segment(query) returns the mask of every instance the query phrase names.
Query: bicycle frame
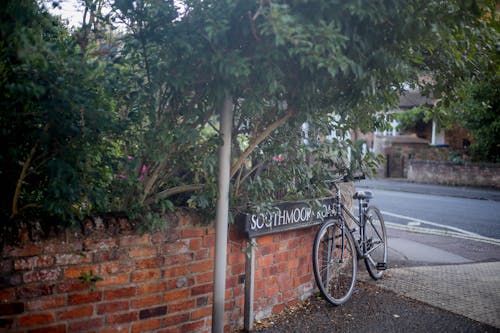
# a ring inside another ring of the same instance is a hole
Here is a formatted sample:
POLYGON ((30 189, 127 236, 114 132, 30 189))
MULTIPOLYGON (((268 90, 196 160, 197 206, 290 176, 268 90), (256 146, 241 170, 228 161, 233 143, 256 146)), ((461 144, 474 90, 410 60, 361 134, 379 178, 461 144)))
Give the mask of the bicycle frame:
POLYGON ((330 192, 330 198, 334 200, 335 217, 327 220, 316 233, 313 249, 313 265, 316 282, 323 296, 331 303, 335 305, 340 305, 346 302, 353 292, 358 268, 358 260, 363 258, 369 275, 375 280, 380 279, 387 268, 387 246, 386 231, 382 215, 377 207, 368 205, 373 193, 360 191, 355 193, 353 199, 358 201, 359 209, 358 213, 352 212, 343 204, 341 187, 338 183, 351 181, 346 177, 324 182, 334 184, 329 186, 330 192))
POLYGON ((336 192, 336 202, 337 218, 341 221, 342 241, 342 251, 341 260, 343 260, 344 238, 345 238, 344 231, 346 227, 353 237, 358 258, 364 259, 371 252, 376 248, 371 249, 370 251, 365 253, 361 247, 364 241, 364 229, 366 208, 362 206, 363 204, 362 200, 358 200, 359 208, 359 217, 354 216, 345 206, 342 201, 341 192, 337 184, 333 182, 336 192), (356 228, 351 228, 347 222, 344 213, 345 212, 352 221, 357 225, 359 229, 360 237, 361 242, 357 240, 354 236, 354 232, 356 231, 356 228))

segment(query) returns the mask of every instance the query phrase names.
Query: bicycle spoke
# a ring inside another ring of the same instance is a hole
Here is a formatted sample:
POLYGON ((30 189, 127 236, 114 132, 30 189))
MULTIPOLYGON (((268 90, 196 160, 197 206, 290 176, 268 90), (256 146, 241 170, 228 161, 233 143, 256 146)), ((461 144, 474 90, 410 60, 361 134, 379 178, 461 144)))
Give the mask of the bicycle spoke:
POLYGON ((372 206, 368 208, 366 216, 367 218, 365 225, 364 232, 365 239, 363 243, 363 248, 366 267, 371 277, 376 280, 382 276, 387 265, 387 253, 388 249, 387 244, 387 239, 384 221, 378 209, 372 206))
POLYGON ((354 285, 356 270, 356 255, 353 244, 352 237, 346 233, 343 234, 341 229, 337 224, 332 222, 325 225, 319 230, 315 240, 313 262, 316 281, 321 292, 329 302, 336 305, 341 304, 347 300, 352 292, 354 285))

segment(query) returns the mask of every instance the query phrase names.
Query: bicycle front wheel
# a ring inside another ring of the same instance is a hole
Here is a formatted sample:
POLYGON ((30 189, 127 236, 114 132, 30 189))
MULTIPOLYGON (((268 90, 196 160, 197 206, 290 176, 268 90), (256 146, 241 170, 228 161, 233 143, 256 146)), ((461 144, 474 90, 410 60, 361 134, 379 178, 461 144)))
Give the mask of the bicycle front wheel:
POLYGON ((357 255, 354 245, 354 241, 350 233, 347 229, 343 230, 340 224, 335 221, 328 221, 318 231, 315 238, 313 252, 313 262, 315 279, 320 291, 327 301, 335 305, 340 305, 346 302, 351 295, 354 289, 357 267, 357 255))
POLYGON ((372 279, 377 280, 382 277, 387 266, 387 254, 388 250, 386 229, 384 221, 378 208, 372 206, 368 208, 365 221, 363 249, 365 254, 365 259, 364 259, 367 270, 372 279))

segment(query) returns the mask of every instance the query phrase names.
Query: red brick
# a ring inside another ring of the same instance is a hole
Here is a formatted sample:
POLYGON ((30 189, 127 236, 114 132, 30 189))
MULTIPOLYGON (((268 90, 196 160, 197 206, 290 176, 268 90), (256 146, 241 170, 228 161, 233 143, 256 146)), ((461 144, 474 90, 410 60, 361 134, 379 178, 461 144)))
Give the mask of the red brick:
POLYGON ((91 261, 91 255, 92 254, 88 253, 86 255, 76 254, 57 254, 55 255, 55 259, 56 265, 72 265, 90 263, 91 261))
POLYGON ((84 290, 88 290, 88 286, 84 284, 77 280, 68 281, 65 281, 57 285, 56 290, 57 293, 69 293, 76 292, 84 290))
POLYGON ((0 289, 0 302, 9 302, 14 300, 15 298, 15 289, 13 288, 6 288, 4 289, 0 289))
POLYGON ((131 301, 131 307, 134 309, 140 309, 152 306, 161 304, 163 301, 163 296, 160 294, 153 294, 155 295, 151 295, 135 299, 131 301))
POLYGON ((278 314, 282 312, 286 307, 285 304, 277 304, 273 306, 272 311, 273 314, 278 314))
POLYGON ((195 277, 196 283, 199 284, 200 284, 213 281, 214 273, 212 272, 207 272, 205 273, 197 274, 195 277))
POLYGON ((90 270, 95 275, 96 275, 100 274, 99 270, 99 266, 95 265, 87 265, 83 266, 80 266, 68 267, 64 269, 64 278, 67 279, 78 278, 84 274, 89 274, 90 270))
POLYGON ((119 246, 122 247, 130 246, 145 245, 150 244, 151 240, 151 235, 148 233, 146 233, 142 235, 130 235, 122 236, 119 240, 119 246))
POLYGON ((302 247, 300 247, 295 249, 294 254, 295 257, 307 257, 311 256, 311 249, 302 247))
POLYGON ((58 320, 62 320, 73 319, 88 317, 92 316, 92 315, 94 311, 94 306, 92 305, 84 305, 86 306, 73 307, 69 309, 57 312, 57 314, 58 320))
POLYGON ((54 322, 55 318, 54 313, 48 312, 50 313, 31 314, 20 316, 18 319, 18 325, 21 327, 49 324, 54 322))
POLYGON ((70 295, 68 300, 68 304, 71 305, 75 305, 88 303, 92 303, 101 301, 102 297, 102 293, 100 291, 96 291, 92 292, 89 292, 91 291, 83 293, 70 295))
POLYGON ((183 277, 179 277, 176 279, 168 280, 167 283, 167 290, 172 290, 180 288, 189 287, 194 285, 194 279, 195 278, 182 276, 183 277))
POLYGON ((138 259, 135 263, 135 269, 137 270, 154 268, 158 268, 163 266, 164 264, 164 258, 162 257, 152 257, 154 258, 150 258, 139 260, 138 259))
POLYGON ((83 244, 80 238, 76 240, 71 240, 67 242, 63 242, 55 240, 53 241, 45 242, 42 247, 44 253, 49 254, 73 253, 83 252, 83 244))
POLYGON ((117 247, 117 243, 115 239, 114 238, 96 239, 92 239, 88 238, 83 241, 85 250, 99 250, 115 248, 117 247))
MULTIPOLYGON (((166 278, 170 278, 182 276, 186 276, 188 274, 186 266, 179 266, 177 267, 171 267, 167 268, 164 272, 164 277, 166 278)), ((194 266, 193 265, 189 265, 190 269, 194 266)))
POLYGON ((155 280, 160 278, 161 276, 161 270, 159 269, 151 269, 147 270, 135 271, 131 273, 130 280, 132 282, 139 282, 155 280))
POLYGON ((129 333, 129 329, 128 325, 116 325, 110 327, 102 328, 97 332, 101 333, 129 333))
POLYGON ((285 262, 289 260, 289 253, 285 251, 286 252, 282 252, 276 253, 274 255, 274 261, 275 263, 280 262, 285 262))
POLYGON ((212 314, 212 307, 210 306, 199 309, 196 309, 191 312, 191 319, 193 319, 193 320, 211 316, 212 314))
POLYGON ((197 296, 203 294, 209 293, 213 291, 213 284, 208 284, 204 285, 194 286, 195 287, 191 288, 191 293, 193 296, 197 296))
POLYGON ((117 312, 127 310, 129 310, 130 306, 130 302, 127 300, 125 301, 117 301, 113 302, 101 303, 97 305, 97 314, 101 315, 104 314, 117 312))
POLYGON ((139 312, 139 318, 140 320, 147 319, 153 317, 157 317, 164 316, 167 312, 167 307, 165 304, 164 306, 160 306, 141 310, 139 312))
POLYGON ((123 313, 119 314, 111 314, 107 316, 106 317, 106 322, 108 325, 117 324, 130 323, 138 320, 138 313, 134 311, 134 312, 123 313))
POLYGON ((244 263, 242 264, 235 264, 231 266, 231 274, 236 275, 241 275, 245 273, 245 265, 244 263))
POLYGON ((257 258, 256 262, 257 266, 262 267, 269 266, 273 264, 273 256, 271 255, 266 255, 268 256, 263 256, 257 257, 257 258))
POLYGON ((242 253, 233 253, 228 255, 228 264, 231 265, 241 263, 245 263, 245 255, 242 253))
POLYGON ((260 237, 257 239, 258 247, 259 248, 264 245, 269 244, 273 244, 274 242, 273 235, 268 235, 260 237))
POLYGON ((185 310, 189 310, 195 307, 195 300, 185 300, 175 303, 169 303, 169 312, 171 313, 180 312, 185 310))
POLYGON ((183 239, 190 238, 201 237, 205 235, 205 230, 201 229, 183 229, 181 232, 181 238, 185 238, 183 239))
POLYGON ((205 326, 205 322, 204 320, 200 320, 195 322, 185 324, 181 326, 181 332, 192 332, 197 331, 204 327, 205 326))
POLYGON ((290 259, 287 264, 288 270, 293 271, 299 266, 299 260, 296 258, 292 259, 290 259))
POLYGON ((136 287, 134 286, 132 287, 126 287, 110 290, 108 290, 104 291, 104 299, 106 300, 110 300, 124 298, 131 297, 136 295, 136 287))
POLYGON ((297 286, 302 285, 311 282, 313 280, 312 276, 308 275, 304 275, 306 276, 302 276, 296 279, 295 278, 293 284, 297 286))
POLYGON ((214 247, 215 245, 215 235, 208 235, 203 238, 203 247, 214 247))
POLYGON ((3 250, 3 257, 27 257, 31 256, 40 255, 42 252, 42 247, 36 246, 32 244, 28 244, 26 245, 21 247, 9 246, 5 246, 3 250))
POLYGON ((264 256, 265 255, 275 254, 279 249, 279 245, 277 244, 267 244, 269 245, 264 245, 258 248, 258 252, 257 253, 264 256))
POLYGON ((99 288, 102 287, 121 285, 123 285, 129 283, 130 279, 129 273, 122 273, 124 274, 114 275, 110 275, 102 276, 103 280, 96 282, 95 286, 99 288))
POLYGON ((157 247, 155 246, 141 246, 137 247, 133 247, 128 250, 128 253, 130 257, 135 258, 146 257, 150 257, 157 256, 158 252, 157 247))
POLYGON ((177 324, 183 323, 188 321, 190 316, 189 315, 188 313, 184 313, 182 314, 170 314, 165 317, 164 317, 163 321, 162 326, 166 327, 174 325, 179 325, 177 324))
POLYGON ((125 261, 127 262, 109 262, 101 264, 100 269, 101 275, 117 274, 131 271, 134 267, 133 263, 129 261, 125 261))
POLYGON ((181 328, 175 327, 168 327, 170 328, 162 329, 155 332, 157 333, 184 333, 186 332, 181 332, 180 329, 181 328))
POLYGON ((103 326, 103 318, 94 318, 92 319, 87 319, 82 321, 74 322, 70 323, 69 325, 68 332, 79 332, 88 331, 92 329, 96 329, 103 326))
POLYGON ((42 284, 44 285, 28 286, 22 287, 17 290, 17 297, 22 298, 32 298, 44 296, 51 295, 54 293, 55 285, 48 285, 42 284))
POLYGON ((182 253, 184 253, 188 251, 188 246, 186 242, 188 242, 185 240, 178 240, 176 241, 171 243, 163 244, 161 253, 167 255, 167 256, 182 253))
POLYGON ((96 263, 104 263, 112 261, 121 260, 127 260, 129 259, 128 255, 124 249, 120 249, 113 248, 100 251, 96 251, 93 255, 93 262, 96 263))
MULTIPOLYGON (((167 232, 157 232, 152 235, 151 236, 151 243, 156 244, 160 243, 164 243, 171 237, 170 232, 166 231, 167 232)), ((177 236, 172 239, 175 240, 179 238, 178 235, 174 235, 177 236)))
POLYGON ((28 333, 65 333, 67 332, 66 327, 66 325, 62 324, 63 325, 59 325, 46 327, 35 329, 29 330, 28 333))
POLYGON ((165 293, 163 296, 166 302, 173 300, 186 299, 188 298, 190 294, 190 290, 187 288, 184 288, 180 289, 172 290, 170 291, 165 293))
POLYGON ((183 253, 181 254, 177 254, 168 256, 166 259, 166 265, 169 266, 173 266, 181 264, 185 264, 191 262, 194 258, 194 254, 192 253, 183 253))
POLYGON ((133 323, 132 328, 132 333, 138 333, 156 330, 156 329, 160 328, 162 323, 162 319, 158 318, 151 318, 153 319, 143 320, 133 323))
POLYGON ((66 305, 66 301, 67 297, 65 296, 50 296, 48 297, 43 297, 28 301, 27 304, 27 310, 30 311, 34 311, 43 310, 62 307, 66 305))
POLYGON ((148 294, 165 291, 166 289, 166 282, 164 281, 161 281, 157 282, 152 282, 140 285, 137 287, 137 291, 139 295, 143 295, 148 294))
POLYGON ((212 260, 206 260, 204 261, 193 263, 190 265, 189 266, 189 270, 193 273, 201 273, 209 271, 213 271, 214 263, 212 260))
POLYGON ((197 261, 200 260, 210 259, 210 250, 208 249, 200 249, 194 253, 194 258, 192 259, 197 261))
POLYGON ((52 256, 42 255, 40 256, 36 256, 24 258, 18 258, 14 260, 14 269, 17 270, 31 270, 39 268, 44 268, 52 266, 54 263, 54 259, 52 256))
POLYGON ((55 268, 53 269, 45 269, 27 272, 23 274, 23 281, 26 283, 38 282, 43 281, 54 281, 59 280, 62 276, 62 272, 61 268, 55 268))
POLYGON ((189 242, 189 249, 193 251, 197 251, 201 249, 202 244, 202 240, 200 238, 196 238, 194 239, 190 239, 189 242))

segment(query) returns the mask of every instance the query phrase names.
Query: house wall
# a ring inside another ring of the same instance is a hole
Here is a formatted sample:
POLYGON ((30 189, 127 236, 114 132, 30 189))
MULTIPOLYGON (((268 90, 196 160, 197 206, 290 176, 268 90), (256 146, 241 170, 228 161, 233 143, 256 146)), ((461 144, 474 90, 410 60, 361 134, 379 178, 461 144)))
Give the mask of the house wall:
MULTIPOLYGON (((79 232, 36 242, 25 242, 20 245, 3 247, 0 265, 0 331, 25 333, 50 332, 153 332, 157 333, 180 332, 210 332, 213 296, 213 278, 215 233, 213 225, 202 224, 194 215, 177 214, 162 232, 109 235, 109 230, 95 230, 86 236, 79 232), (88 283, 97 276, 103 280, 88 283)), ((257 320, 275 314, 309 296, 316 289, 312 269, 312 244, 317 227, 264 236, 257 239, 255 279, 254 309, 257 320)), ((232 225, 228 245, 225 314, 225 332, 243 327, 246 238, 232 225)))
POLYGON ((471 163, 467 162, 463 164, 456 164, 445 161, 423 160, 409 160, 408 176, 408 180, 419 183, 427 183, 462 186, 482 186, 487 187, 500 188, 500 164, 486 163, 471 163))

